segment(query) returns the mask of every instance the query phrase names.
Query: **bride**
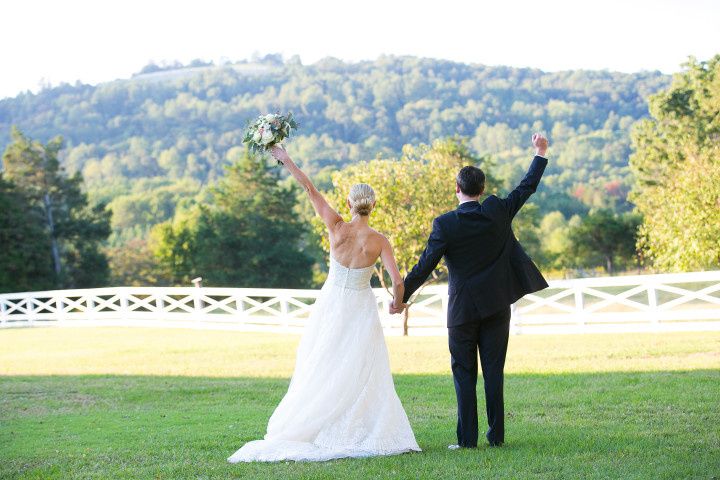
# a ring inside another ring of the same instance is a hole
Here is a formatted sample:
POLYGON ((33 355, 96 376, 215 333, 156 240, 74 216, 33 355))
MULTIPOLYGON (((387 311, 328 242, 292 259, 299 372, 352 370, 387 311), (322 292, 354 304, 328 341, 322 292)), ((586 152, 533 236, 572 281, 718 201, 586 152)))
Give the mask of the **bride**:
POLYGON ((281 147, 272 147, 272 155, 287 168, 308 194, 314 208, 327 227, 331 249, 328 277, 314 306, 298 348, 296 364, 288 391, 270 418, 265 439, 248 442, 228 459, 230 463, 261 461, 322 461, 339 458, 391 455, 420 450, 405 412, 395 391, 375 297, 370 287, 374 264, 379 257, 393 280, 394 307, 401 307, 404 287, 389 242, 385 237, 368 226, 369 215, 375 205, 374 190, 367 184, 357 184, 351 188, 347 201, 353 219, 347 223, 330 206, 308 178, 294 163, 281 147))

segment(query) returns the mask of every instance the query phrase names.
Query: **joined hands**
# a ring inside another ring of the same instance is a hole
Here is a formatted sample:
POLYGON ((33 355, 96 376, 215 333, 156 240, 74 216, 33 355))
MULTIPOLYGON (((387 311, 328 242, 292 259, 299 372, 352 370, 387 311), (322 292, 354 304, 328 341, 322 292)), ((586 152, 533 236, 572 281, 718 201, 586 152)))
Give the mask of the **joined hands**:
POLYGON ((404 303, 400 303, 400 304, 396 306, 394 301, 390 303, 389 309, 389 313, 392 314, 398 314, 403 312, 408 305, 404 303))

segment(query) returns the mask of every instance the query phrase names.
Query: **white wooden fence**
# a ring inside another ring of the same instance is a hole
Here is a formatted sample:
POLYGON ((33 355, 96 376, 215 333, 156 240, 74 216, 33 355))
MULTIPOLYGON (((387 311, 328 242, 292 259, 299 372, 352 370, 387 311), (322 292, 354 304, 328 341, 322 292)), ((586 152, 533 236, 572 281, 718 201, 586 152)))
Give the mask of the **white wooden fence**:
MULTIPOLYGON (((0 294, 0 327, 39 326, 161 326, 252 331, 300 332, 320 291, 305 290, 174 287, 113 287, 108 288, 0 294)), ((552 281, 548 289, 525 297, 513 306, 512 331, 516 334, 720 330, 720 271, 676 274, 630 276, 552 281)), ((447 288, 439 285, 425 287, 412 305, 409 326, 409 335, 441 335, 445 333, 445 314, 447 306, 447 288)), ((387 334, 402 334, 402 315, 391 316, 386 313, 390 297, 383 289, 375 289, 382 322, 387 334)))

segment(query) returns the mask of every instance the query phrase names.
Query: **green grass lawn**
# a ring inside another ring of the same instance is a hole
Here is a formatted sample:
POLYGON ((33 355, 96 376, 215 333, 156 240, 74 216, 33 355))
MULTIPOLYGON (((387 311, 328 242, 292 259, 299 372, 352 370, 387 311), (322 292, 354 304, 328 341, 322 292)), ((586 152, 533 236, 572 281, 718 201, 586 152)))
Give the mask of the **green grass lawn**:
POLYGON ((720 479, 720 333, 544 336, 511 337, 506 379, 507 443, 505 448, 449 451, 445 447, 454 442, 455 402, 445 338, 388 338, 396 386, 424 452, 385 458, 339 460, 325 463, 227 464, 225 459, 246 441, 262 437, 269 416, 286 390, 298 336, 181 330, 101 328, 75 329, 35 329, 0 330, 0 478, 139 478, 143 479, 276 478, 567 478, 720 479))

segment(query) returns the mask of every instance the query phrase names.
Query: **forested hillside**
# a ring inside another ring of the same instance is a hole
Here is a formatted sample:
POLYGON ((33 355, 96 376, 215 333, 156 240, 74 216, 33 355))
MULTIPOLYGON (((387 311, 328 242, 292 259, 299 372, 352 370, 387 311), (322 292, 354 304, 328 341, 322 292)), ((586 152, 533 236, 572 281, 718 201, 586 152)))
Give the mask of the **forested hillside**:
MULTIPOLYGON (((559 212, 564 220, 593 208, 607 208, 621 213, 630 209, 625 199, 632 183, 628 167, 631 125, 648 114, 647 97, 670 84, 670 78, 657 72, 626 74, 602 71, 575 71, 548 73, 537 70, 462 64, 448 61, 407 57, 382 57, 373 62, 346 63, 330 58, 311 65, 270 56, 256 62, 216 66, 199 63, 164 70, 151 65, 132 78, 98 85, 65 85, 0 101, 0 152, 8 143, 12 124, 30 137, 45 142, 60 134, 66 142, 59 159, 70 173, 81 172, 92 201, 108 202, 113 212, 111 246, 120 247, 145 236, 152 226, 173 217, 178 209, 208 197, 206 188, 224 175, 224 168, 242 156, 242 135, 246 122, 258 114, 276 110, 293 112, 301 124, 298 136, 290 142, 289 151, 316 178, 327 181, 329 171, 363 160, 399 157, 404 144, 419 144, 450 136, 466 137, 470 148, 479 156, 491 155, 500 190, 518 179, 529 161, 529 139, 532 131, 543 131, 550 137, 552 158, 543 187, 535 199, 542 213, 559 212)), ((563 224, 556 214, 553 225, 563 224)))

